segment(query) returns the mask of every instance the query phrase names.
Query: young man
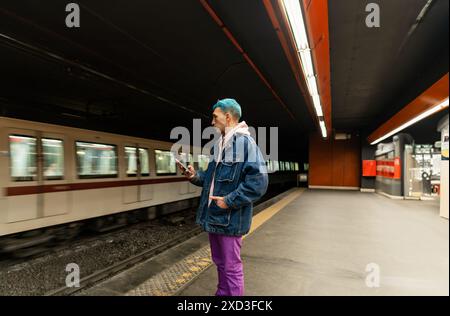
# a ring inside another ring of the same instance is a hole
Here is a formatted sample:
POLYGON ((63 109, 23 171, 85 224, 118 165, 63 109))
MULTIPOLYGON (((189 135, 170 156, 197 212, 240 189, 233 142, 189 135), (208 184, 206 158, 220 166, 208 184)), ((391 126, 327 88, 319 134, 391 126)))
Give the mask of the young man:
POLYGON ((221 296, 242 296, 244 292, 244 282, 243 267, 240 255, 242 236, 249 232, 252 219, 253 203, 259 199, 265 194, 268 184, 268 177, 265 162, 259 149, 249 132, 247 124, 239 121, 242 113, 240 105, 233 99, 224 99, 218 101, 213 107, 213 116, 212 125, 220 131, 221 135, 220 139, 212 151, 212 158, 205 172, 197 171, 190 165, 184 175, 194 184, 203 188, 196 219, 197 223, 209 234, 212 258, 217 267, 219 280, 216 295, 221 296))

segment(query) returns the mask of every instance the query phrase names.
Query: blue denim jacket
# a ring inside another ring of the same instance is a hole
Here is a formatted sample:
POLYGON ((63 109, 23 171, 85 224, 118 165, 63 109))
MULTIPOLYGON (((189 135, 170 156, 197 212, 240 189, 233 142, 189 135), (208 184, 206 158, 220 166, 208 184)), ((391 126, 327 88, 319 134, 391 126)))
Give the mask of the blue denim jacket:
MULTIPOLYGON (((249 232, 251 224, 253 209, 253 203, 262 197, 266 193, 268 185, 268 178, 267 171, 264 159, 257 145, 251 136, 240 134, 235 134, 223 151, 222 156, 222 161, 218 163, 216 168, 216 160, 211 158, 206 172, 198 171, 196 175, 191 181, 194 185, 203 187, 196 219, 197 224, 201 225, 205 231, 209 232, 235 236, 240 236, 249 232), (214 190, 213 195, 218 196, 225 197, 225 202, 229 208, 224 210, 217 205, 215 200, 212 200, 208 208, 209 192, 214 173, 214 190)), ((211 152, 213 158, 214 156, 214 147, 211 152)))

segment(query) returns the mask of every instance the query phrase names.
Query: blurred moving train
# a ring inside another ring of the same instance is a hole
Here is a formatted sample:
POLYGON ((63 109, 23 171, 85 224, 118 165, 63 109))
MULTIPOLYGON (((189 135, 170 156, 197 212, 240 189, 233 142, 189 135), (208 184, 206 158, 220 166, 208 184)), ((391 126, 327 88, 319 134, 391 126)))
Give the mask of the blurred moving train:
MULTIPOLYGON (((30 249, 38 245, 46 244, 51 241, 63 241, 73 238, 79 234, 80 230, 88 228, 97 231, 104 231, 141 220, 152 219, 162 215, 197 206, 201 189, 189 183, 176 167, 174 154, 170 151, 172 143, 22 120, 0 117, 0 252, 13 252, 30 249)), ((298 162, 267 161, 271 186, 295 183, 298 162)), ((205 170, 208 166, 209 156, 199 155, 193 164, 195 169, 205 170)), ((194 161, 192 154, 181 153, 183 162, 194 161)))

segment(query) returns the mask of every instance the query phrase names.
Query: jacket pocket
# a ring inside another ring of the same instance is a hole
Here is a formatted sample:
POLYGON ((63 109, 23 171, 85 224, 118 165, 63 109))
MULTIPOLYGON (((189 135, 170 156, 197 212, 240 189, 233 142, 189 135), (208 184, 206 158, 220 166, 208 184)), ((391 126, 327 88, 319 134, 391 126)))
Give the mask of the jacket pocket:
POLYGON ((221 226, 225 227, 230 225, 231 213, 231 209, 223 209, 218 206, 217 205, 215 201, 212 201, 209 207, 207 221, 208 224, 217 226, 221 226))
POLYGON ((234 181, 236 175, 236 171, 239 163, 237 162, 222 162, 221 165, 219 172, 217 176, 217 181, 222 182, 230 182, 234 181))

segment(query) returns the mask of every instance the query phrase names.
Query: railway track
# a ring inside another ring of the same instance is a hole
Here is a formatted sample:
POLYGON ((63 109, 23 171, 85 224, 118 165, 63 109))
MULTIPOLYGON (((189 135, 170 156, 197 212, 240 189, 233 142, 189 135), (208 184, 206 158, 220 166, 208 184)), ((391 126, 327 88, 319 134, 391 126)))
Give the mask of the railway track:
POLYGON ((80 279, 80 287, 69 287, 65 286, 45 293, 45 296, 69 296, 88 288, 101 281, 148 259, 198 234, 202 231, 200 227, 196 227, 188 232, 181 234, 166 242, 121 261, 114 264, 107 268, 95 272, 85 277, 80 279))

